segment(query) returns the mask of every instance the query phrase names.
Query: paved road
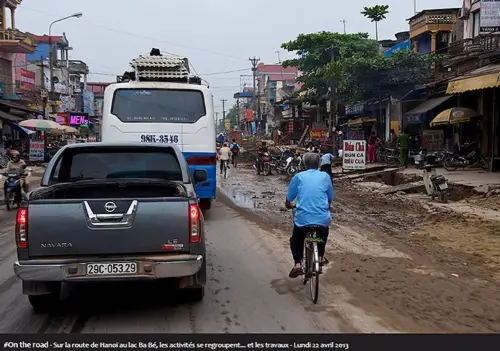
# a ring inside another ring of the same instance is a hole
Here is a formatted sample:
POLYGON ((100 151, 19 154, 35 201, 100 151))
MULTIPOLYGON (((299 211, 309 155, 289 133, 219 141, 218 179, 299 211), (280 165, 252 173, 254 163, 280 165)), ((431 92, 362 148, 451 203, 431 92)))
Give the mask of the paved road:
POLYGON ((19 332, 44 333, 54 332, 67 333, 210 333, 317 333, 346 331, 340 318, 308 309, 311 304, 305 289, 299 281, 291 283, 296 284, 294 293, 280 294, 274 284, 285 277, 290 267, 283 262, 288 260, 275 258, 268 232, 243 218, 239 213, 218 201, 207 215, 207 223, 209 284, 206 297, 202 303, 192 304, 182 301, 182 294, 167 294, 156 285, 104 285, 68 288, 63 293, 63 303, 59 311, 55 311, 49 315, 34 315, 25 296, 21 295, 21 284, 13 274, 12 265, 15 258, 13 232, 14 213, 8 213, 0 206, 0 333, 19 332))

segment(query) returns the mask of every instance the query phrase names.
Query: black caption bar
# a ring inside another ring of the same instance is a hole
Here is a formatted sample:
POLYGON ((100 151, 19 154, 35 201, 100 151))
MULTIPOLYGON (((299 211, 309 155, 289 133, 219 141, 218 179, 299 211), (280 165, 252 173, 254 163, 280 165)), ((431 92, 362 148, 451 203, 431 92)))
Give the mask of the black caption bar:
POLYGON ((368 350, 372 351, 383 350, 411 351, 416 350, 435 351, 452 350, 456 351, 480 349, 482 351, 497 350, 500 343, 500 334, 457 335, 390 334, 218 334, 117 334, 2 334, 0 338, 0 347, 4 350, 34 350, 38 349, 61 350, 108 350, 112 349, 131 350, 189 349, 208 350, 252 350, 256 349, 269 350, 368 350))

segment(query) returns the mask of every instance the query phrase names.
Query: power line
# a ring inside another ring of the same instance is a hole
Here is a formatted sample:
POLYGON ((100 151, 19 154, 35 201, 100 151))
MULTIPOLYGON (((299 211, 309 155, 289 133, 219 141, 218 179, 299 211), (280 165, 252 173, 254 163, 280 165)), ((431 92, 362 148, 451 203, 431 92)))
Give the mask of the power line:
POLYGON ((247 71, 251 69, 252 68, 243 68, 245 69, 232 70, 230 71, 214 72, 202 74, 200 76, 218 75, 233 73, 247 71))
MULTIPOLYGON (((229 58, 240 60, 246 60, 246 59, 239 57, 221 53, 206 49, 198 48, 185 45, 168 41, 161 39, 145 36, 135 33, 116 29, 99 25, 88 21, 84 21, 86 25, 106 30, 112 32, 138 37, 144 39, 176 46, 198 51, 210 53, 214 55, 229 58)), ((20 9, 26 9, 34 12, 56 17, 61 15, 50 13, 27 7, 23 5, 20 9)), ((176 54, 171 53, 169 54, 180 56, 176 54)), ((79 20, 80 23, 83 20, 79 20)))

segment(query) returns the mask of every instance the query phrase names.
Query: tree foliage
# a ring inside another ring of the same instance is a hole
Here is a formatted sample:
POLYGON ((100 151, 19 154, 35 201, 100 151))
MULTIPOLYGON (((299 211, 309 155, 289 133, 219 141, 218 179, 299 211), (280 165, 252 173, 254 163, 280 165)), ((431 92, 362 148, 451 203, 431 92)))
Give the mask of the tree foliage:
POLYGON ((389 13, 388 8, 389 10, 389 5, 376 5, 372 7, 364 7, 364 11, 361 12, 361 14, 368 18, 373 22, 379 22, 384 19, 386 19, 386 15, 389 13))
POLYGON ((380 54, 378 42, 368 38, 368 33, 344 34, 325 32, 308 34, 300 34, 296 40, 282 44, 283 49, 297 52, 297 58, 285 61, 284 66, 296 66, 301 73, 299 80, 304 83, 302 90, 309 91, 304 98, 309 102, 313 103, 330 98, 335 102, 350 103, 378 96, 380 93, 397 95, 402 92, 406 92, 427 81, 432 73, 431 66, 439 60, 438 55, 420 55, 413 52, 403 51, 387 57, 380 54))
POLYGON ((376 5, 372 7, 364 7, 364 11, 361 12, 362 15, 371 20, 371 22, 375 22, 376 35, 376 39, 378 42, 378 22, 382 21, 382 20, 386 19, 386 16, 389 12, 389 6, 387 5, 376 5))

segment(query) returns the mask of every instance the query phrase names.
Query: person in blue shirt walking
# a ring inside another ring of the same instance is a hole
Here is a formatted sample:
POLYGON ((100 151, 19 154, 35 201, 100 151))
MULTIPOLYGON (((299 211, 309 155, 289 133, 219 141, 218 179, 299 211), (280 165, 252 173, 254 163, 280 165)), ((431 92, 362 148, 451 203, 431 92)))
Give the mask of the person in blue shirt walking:
POLYGON ((321 155, 320 167, 320 171, 327 173, 329 175, 330 179, 333 179, 332 168, 332 162, 335 158, 335 156, 330 153, 327 153, 322 156, 321 155))
POLYGON ((288 208, 293 208, 292 202, 296 200, 296 213, 294 219, 294 226, 290 242, 290 246, 294 262, 294 266, 289 275, 290 278, 296 278, 302 274, 302 268, 301 264, 304 252, 304 243, 307 233, 305 227, 311 225, 323 226, 324 228, 316 233, 323 241, 318 247, 321 265, 327 264, 328 260, 324 257, 326 244, 329 232, 329 225, 331 221, 330 205, 334 198, 334 191, 331 179, 326 173, 318 170, 320 163, 320 155, 316 153, 307 153, 303 155, 303 161, 306 171, 296 174, 291 180, 288 189, 285 206, 288 208))

